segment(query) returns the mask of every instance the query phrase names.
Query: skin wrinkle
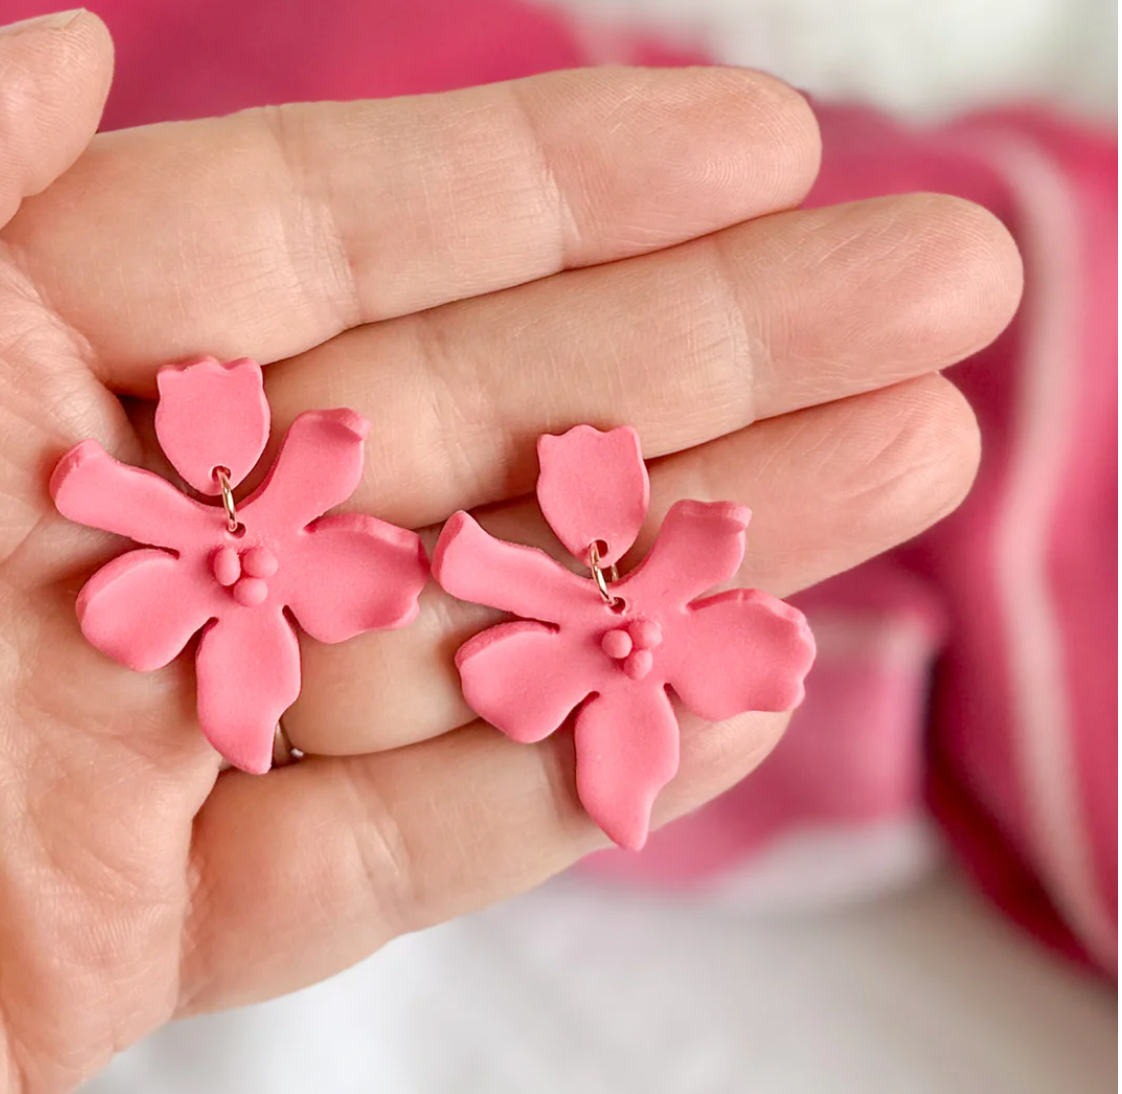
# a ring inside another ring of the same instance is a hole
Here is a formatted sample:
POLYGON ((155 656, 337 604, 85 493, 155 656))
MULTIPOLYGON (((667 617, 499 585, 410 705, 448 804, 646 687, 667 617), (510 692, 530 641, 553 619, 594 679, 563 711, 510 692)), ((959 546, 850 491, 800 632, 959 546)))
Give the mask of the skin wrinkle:
MULTIPOLYGON (((52 824, 32 825, 36 834, 22 837, 20 845, 41 850, 44 859, 37 867, 24 859, 23 873, 31 873, 33 891, 40 893, 39 902, 55 911, 47 920, 58 927, 50 953, 52 966, 64 968, 64 982, 90 980, 92 990, 100 991, 101 970, 112 969, 119 974, 123 941, 136 930, 136 916, 130 914, 131 927, 114 930, 120 919, 112 914, 103 916, 97 900, 90 908, 91 887, 73 878, 66 859, 56 856, 50 836, 52 824), (69 906, 76 911, 69 919, 60 918, 60 911, 69 906)), ((124 1045, 148 1030, 129 1028, 130 1012, 114 1017, 112 1008, 99 1008, 96 1012, 102 1019, 101 1032, 94 1037, 95 1042, 124 1045)), ((53 1058, 55 1065, 77 1076, 81 1068, 61 1052, 53 1058)), ((40 794, 41 801, 57 805, 57 794, 40 794)), ((142 965, 135 974, 137 980, 144 981, 147 967, 142 965)), ((26 814, 30 825, 35 814, 30 807, 26 814)), ((102 1062, 107 1061, 112 1049, 103 1050, 102 1062)), ((114 895, 109 904, 116 906, 121 902, 114 895)), ((10 913, 3 918, 10 923, 10 913)))
MULTIPOLYGON (((551 822, 569 835, 575 845, 585 852, 607 845, 607 839, 589 820, 580 806, 576 791, 575 760, 571 732, 563 730, 538 745, 526 747, 525 761, 533 764, 534 778, 523 783, 523 790, 530 791, 529 781, 537 784, 532 789, 535 794, 544 796, 551 822)), ((470 818, 454 818, 445 828, 454 850, 446 855, 448 860, 470 862, 478 851, 479 832, 488 828, 484 814, 481 824, 472 823, 470 818)), ((434 907, 440 902, 422 898, 411 905, 394 931, 395 935, 432 926, 446 916, 434 913, 434 907)), ((452 732, 464 739, 486 737, 490 748, 501 749, 510 746, 494 729, 477 718, 452 732)), ((539 859, 531 871, 536 882, 545 880, 571 861, 569 854, 563 852, 539 859)), ((477 892, 467 892, 457 906, 457 915, 475 911, 481 906, 477 892)), ((506 878, 523 874, 524 868, 512 862, 505 873, 506 878)), ((435 813, 440 814, 441 803, 434 800, 431 804, 435 813)), ((465 800, 469 805, 479 797, 469 794, 465 800)))
POLYGON ((550 210, 557 208, 556 200, 539 192, 540 183, 552 180, 542 173, 545 153, 523 124, 521 100, 513 89, 501 84, 489 95, 465 95, 458 118, 447 117, 429 100, 426 118, 439 139, 425 151, 416 174, 416 191, 424 196, 424 209, 418 210, 419 248, 432 261, 441 263, 461 288, 448 299, 460 299, 554 272, 557 260, 553 243, 550 210), (516 240, 540 240, 545 246, 533 249, 523 278, 513 278, 504 272, 527 260, 516 240), (500 222, 489 208, 498 194, 504 195, 504 215, 500 222))
POLYGON ((203 988, 205 979, 201 973, 192 977, 190 971, 198 962, 206 925, 210 922, 214 914, 210 891, 207 885, 206 858, 200 852, 199 826, 206 822, 197 814, 192 817, 186 874, 187 886, 187 898, 185 906, 190 912, 182 916, 180 930, 177 968, 173 988, 176 1001, 174 1010, 176 1014, 189 1013, 195 997, 203 988))
MULTIPOLYGON (((18 63, 14 58, 7 62, 0 62, 0 143, 9 162, 1 170, 10 175, 25 178, 24 193, 35 190, 38 182, 34 177, 34 167, 27 160, 32 159, 28 146, 35 143, 25 124, 25 117, 41 114, 37 107, 39 100, 50 96, 40 96, 40 84, 43 78, 30 64, 18 63)), ((15 209, 0 202, 0 225, 6 220, 15 209)))
MULTIPOLYGON (((66 354, 56 352, 56 342, 69 343, 59 326, 50 326, 44 331, 36 327, 37 312, 33 289, 18 275, 6 279, 3 288, 14 293, 14 301, 3 308, 5 329, 0 346, 0 374, 5 380, 8 402, 1 413, 4 433, 10 440, 17 432, 28 439, 18 450, 55 448, 69 425, 81 429, 84 417, 74 411, 82 402, 74 394, 83 388, 83 376, 69 370, 56 372, 41 378, 31 363, 47 353, 53 359, 66 361, 66 354), (37 391, 30 391, 32 383, 39 385, 37 391)), ((0 455, 0 489, 6 499, 0 543, 0 563, 12 558, 40 523, 38 485, 16 457, 5 452, 0 455)))
POLYGON ((980 458, 980 435, 969 404, 957 391, 959 419, 952 419, 944 408, 904 406, 906 416, 899 431, 885 441, 870 462, 871 467, 891 469, 891 473, 872 482, 859 482, 847 498, 855 504, 864 502, 879 492, 881 505, 887 508, 900 508, 897 499, 901 493, 911 494, 911 486, 920 476, 933 485, 917 497, 929 504, 915 512, 914 520, 918 530, 933 524, 958 506, 967 494, 975 476, 980 458), (943 454, 947 447, 962 454, 958 462, 948 462, 943 454))
MULTIPOLYGON (((360 928, 370 939, 364 948, 370 953, 406 929, 402 911, 412 894, 410 854, 404 842, 395 850, 395 827, 391 808, 383 803, 383 794, 373 773, 346 770, 336 760, 315 758, 305 762, 306 768, 316 766, 319 775, 330 780, 332 799, 351 803, 355 820, 337 832, 344 837, 338 862, 332 866, 333 876, 368 894, 377 907, 377 915, 364 914, 360 928)), ((211 903, 220 920, 210 925, 204 917, 215 914, 213 910, 191 907, 186 930, 196 939, 210 938, 209 946, 196 945, 192 960, 182 965, 180 998, 176 1011, 177 1018, 208 1011, 207 994, 219 987, 205 972, 224 973, 221 951, 225 944, 222 920, 223 904, 230 895, 220 890, 221 901, 211 903)), ((230 771, 221 778, 217 793, 241 799, 245 796, 244 775, 230 771)), ((308 891, 336 930, 342 925, 336 907, 326 899, 326 886, 313 886, 308 891)), ((287 842, 303 840, 305 832, 294 833, 286 837, 282 826, 275 834, 287 842)), ((204 828, 196 841, 196 847, 205 847, 211 835, 204 828)), ((303 921, 288 928, 302 938, 305 925, 303 921)), ((238 1004, 255 1002, 255 995, 237 999, 238 1004)), ((218 865, 228 864, 228 857, 219 855, 218 865)))
MULTIPOLYGON (((9 1002, 11 987, 5 962, 0 961, 0 1064, 9 1075, 9 1079, 16 1093, 28 1088, 29 1075, 23 1060, 32 1058, 31 1052, 17 1040, 17 1028, 9 1002)), ((20 800, 13 791, 23 791, 23 784, 12 786, 19 781, 17 773, 28 770, 14 763, 6 767, 0 764, 0 786, 4 791, 0 803, 14 803, 20 800)), ((17 814, 14 819, 9 815, 3 817, 2 828, 8 840, 19 841, 22 831, 27 825, 26 819, 17 814)), ((12 891, 9 885, 0 884, 0 940, 13 921, 7 907, 6 893, 12 891)), ((10 759, 11 735, 0 733, 0 759, 10 759)), ((3 721, 0 725, 8 726, 14 724, 13 710, 5 703, 3 721)), ((14 652, 7 640, 7 628, 0 637, 0 648, 14 652)), ((0 804, 0 816, 5 812, 0 804)))
MULTIPOLYGON (((378 912, 364 915, 359 926, 370 939, 366 948, 372 952, 400 932, 394 925, 402 919, 398 910, 414 897, 410 851, 395 827, 392 809, 384 803, 379 783, 369 773, 350 771, 331 759, 313 758, 305 761, 306 767, 316 766, 322 778, 329 779, 332 800, 350 802, 356 820, 339 831, 343 838, 338 859, 331 867, 333 875, 368 893, 378 912)), ((211 908, 190 909, 188 932, 195 938, 211 937, 210 947, 196 946, 192 961, 184 963, 181 976, 182 989, 176 1012, 177 1018, 209 1010, 204 999, 212 987, 205 970, 223 971, 223 961, 214 948, 223 946, 223 901, 211 902, 211 908), (220 921, 208 925, 204 917, 214 914, 216 908, 220 921)), ((331 921, 336 930, 344 926, 333 903, 326 899, 326 884, 308 886, 309 899, 320 907, 325 920, 331 921)), ((232 770, 221 777, 217 792, 244 798, 245 776, 232 770)), ((305 839, 306 830, 287 834, 281 826, 274 835, 283 843, 305 839)), ((296 941, 302 937, 305 927, 303 920, 288 926, 296 941)), ((210 837, 209 831, 201 830, 195 846, 205 846, 210 837)), ((236 861, 219 855, 219 864, 236 865, 236 861)), ((324 868, 327 863, 317 863, 313 876, 324 868)), ((256 1001, 251 996, 237 1001, 244 1003, 256 1001)), ((217 890, 224 901, 230 894, 217 890)), ((323 833, 323 839, 330 839, 332 833, 323 833)), ((270 792, 281 793, 275 785, 270 792)))
POLYGON ((493 444, 488 426, 478 421, 481 412, 471 413, 474 404, 482 403, 480 385, 475 377, 459 375, 465 358, 459 357, 440 324, 426 322, 423 313, 412 325, 418 332, 417 342, 422 369, 412 375, 418 379, 423 376, 427 383, 422 382, 429 419, 433 424, 430 437, 439 442, 439 471, 434 474, 439 480, 455 484, 455 492, 463 496, 475 496, 478 491, 477 462, 470 457, 472 445, 481 439, 485 445, 493 444))
MULTIPOLYGON (((8 189, 9 178, 22 176, 23 184, 16 192, 17 197, 39 193, 78 156, 85 144, 84 129, 94 129, 108 90, 111 71, 112 46, 103 24, 83 11, 65 26, 51 27, 47 35, 25 27, 9 38, 20 37, 20 58, 13 51, 0 62, 0 142, 5 148, 4 174, 0 174, 0 191, 8 189), (17 158, 11 151, 19 145, 21 133, 28 136, 26 154, 17 158), (99 63, 108 53, 109 64, 99 63)), ((0 225, 15 209, 0 207, 0 225)))
MULTIPOLYGON (((695 797, 708 797, 734 783, 762 760, 778 740, 787 716, 744 716, 716 726, 706 725, 686 713, 683 717, 683 773, 669 784, 656 814, 660 823, 692 807, 695 797), (701 787, 694 781, 684 802, 681 796, 691 770, 701 765, 714 773, 701 787), (750 719, 766 732, 745 732, 745 723, 750 719)), ((536 746, 518 746, 543 773, 558 823, 569 829, 582 854, 606 843, 606 838, 592 826, 577 804, 573 769, 571 738, 563 732, 536 746)), ((428 900, 423 899, 414 906, 414 915, 395 928, 394 932, 424 928, 449 914, 445 906, 435 915, 428 900)), ((523 865, 508 883, 520 887, 542 880, 570 859, 568 853, 561 859, 538 860, 531 879, 525 878, 523 865)), ((449 861, 469 861, 472 848, 455 843, 463 832, 475 832, 474 824, 449 823, 447 835, 454 842, 445 848, 449 861)), ((478 721, 457 733, 472 736, 495 733, 478 721)), ((457 915, 479 907, 478 897, 469 897, 454 908, 457 915)), ((496 736, 495 748, 511 748, 496 736)))
MULTIPOLYGON (((843 250, 853 250, 855 260, 841 264, 830 276, 842 299, 822 304, 832 316, 829 345, 849 344, 882 361, 876 380, 869 376, 857 390, 871 390, 886 383, 902 380, 915 371, 915 356, 892 353, 895 345, 928 346, 935 337, 945 346, 946 363, 963 358, 993 340, 994 330, 977 322, 984 310, 978 305, 995 286, 994 277, 1001 270, 998 288, 1016 288, 1020 275, 1019 263, 1010 251, 1010 261, 994 262, 994 246, 1005 239, 992 215, 961 200, 943 195, 917 194, 866 202, 886 219, 886 226, 875 222, 866 247, 872 252, 881 249, 876 264, 858 260, 860 241, 856 234, 846 235, 843 250), (895 266, 908 284, 922 270, 924 295, 898 297, 889 322, 871 323, 870 318, 843 305, 856 294, 882 293, 887 266, 895 266), (957 312, 972 322, 947 323, 948 315, 957 312), (909 226, 907 231, 891 230, 888 221, 909 226), (979 285, 969 297, 964 297, 963 285, 979 285), (956 342, 951 332, 965 332, 956 342)), ((812 393, 803 386, 805 377, 838 378, 849 373, 831 365, 828 347, 807 346, 817 352, 779 356, 785 367, 784 379, 793 391, 808 399, 812 393)), ((790 330, 802 320, 798 314, 778 309, 761 318, 769 325, 768 342, 781 345, 787 338, 772 332, 790 330)), ((821 234, 828 223, 823 219, 810 226, 810 235, 821 234)), ((852 216, 859 206, 849 206, 840 211, 852 216)), ((836 263, 840 248, 832 247, 829 252, 836 263)), ((802 294, 795 290, 791 297, 796 302, 802 294)), ((811 215, 827 216, 829 209, 811 215)))
MULTIPOLYGON (((315 131, 303 123, 305 109, 302 104, 281 104, 261 109, 260 118, 275 144, 278 157, 291 186, 295 204, 311 211, 310 216, 298 218, 312 244, 307 249, 314 252, 318 245, 326 262, 315 263, 330 269, 331 276, 316 284, 316 299, 330 301, 335 309, 334 325, 343 330, 359 325, 363 320, 363 308, 358 286, 358 276, 353 257, 335 213, 335 204, 316 193, 315 176, 298 151, 309 144, 315 131)), ((301 268, 309 264, 297 261, 298 250, 287 218, 279 217, 279 232, 285 243, 285 252, 289 257, 294 285, 302 282, 301 268)))
MULTIPOLYGON (((52 953, 54 961, 66 960, 72 973, 88 974, 97 982, 106 974, 118 973, 134 959, 132 951, 123 957, 122 942, 134 933, 153 934, 163 930, 175 930, 181 917, 186 893, 174 885, 165 894, 145 892, 147 864, 138 858, 126 859, 101 849, 114 844, 128 848, 138 826, 159 830, 150 812, 141 814, 140 821, 130 807, 138 785, 135 771, 119 771, 116 788, 111 776, 105 791, 128 812, 128 819, 117 815, 105 831, 81 840, 79 860, 73 857, 74 848, 66 843, 71 834, 70 817, 60 817, 58 788, 70 783, 72 773, 60 767, 58 776, 40 783, 38 792, 28 799, 27 816, 33 819, 37 814, 43 819, 34 826, 37 836, 25 838, 24 844, 41 850, 42 868, 34 889, 42 894, 58 888, 63 894, 56 904, 80 910, 77 916, 59 922, 52 953), (139 924, 147 924, 147 930, 139 931, 139 924)), ((178 846, 160 848, 170 876, 176 874, 174 863, 188 852, 186 832, 181 838, 167 841, 178 846)), ((153 958, 140 951, 134 957, 140 963, 132 978, 141 981, 153 958)), ((174 951, 167 951, 161 961, 173 960, 174 951)))
POLYGON ((549 153, 542 139, 538 121, 524 94, 523 85, 513 83, 507 85, 510 101, 526 135, 526 142, 539 169, 541 178, 541 191, 545 196, 545 204, 554 210, 551 222, 556 228, 555 250, 548 267, 552 273, 570 266, 572 256, 581 253, 582 232, 565 188, 559 181, 551 165, 549 153))
POLYGON ((363 827, 363 832, 374 832, 376 839, 361 839, 357 826, 351 829, 353 858, 371 893, 376 893, 385 941, 407 931, 405 909, 420 904, 421 899, 415 855, 403 830, 397 822, 392 809, 388 807, 375 780, 360 777, 362 773, 339 770, 339 783, 351 794, 356 814, 364 814, 371 818, 363 827))
POLYGON ((747 426, 759 417, 755 396, 757 371, 763 361, 774 367, 774 362, 770 360, 770 347, 759 335, 754 333, 739 292, 736 270, 727 251, 729 237, 717 234, 710 237, 712 259, 716 270, 716 281, 723 291, 725 323, 728 341, 726 353, 716 359, 725 362, 735 378, 735 386, 743 400, 743 407, 736 415, 739 427, 747 426))

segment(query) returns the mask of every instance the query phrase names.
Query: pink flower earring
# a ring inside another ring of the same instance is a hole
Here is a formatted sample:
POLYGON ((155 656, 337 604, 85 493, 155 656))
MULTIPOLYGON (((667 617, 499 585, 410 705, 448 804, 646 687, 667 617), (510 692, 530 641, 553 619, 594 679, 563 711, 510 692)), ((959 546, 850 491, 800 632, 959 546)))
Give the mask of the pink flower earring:
POLYGON ((491 627, 466 642, 455 655, 465 697, 474 711, 517 742, 538 742, 559 728, 574 710, 578 796, 590 816, 619 845, 638 850, 646 840, 654 798, 679 768, 679 732, 668 689, 692 712, 714 722, 748 711, 785 711, 797 706, 816 650, 803 614, 762 591, 737 589, 698 599, 707 590, 733 576, 742 562, 749 509, 727 502, 679 501, 670 509, 651 552, 635 570, 618 580, 615 563, 633 545, 648 509, 649 483, 636 432, 626 426, 603 432, 583 424, 560 436, 544 435, 538 441, 540 472, 536 494, 544 516, 565 547, 590 570, 590 578, 577 575, 539 550, 494 539, 465 512, 456 513, 444 528, 433 557, 433 576, 451 595, 523 617, 491 627))
POLYGON ((252 469, 265 449, 271 422, 258 363, 244 358, 225 365, 210 358, 159 370, 155 432, 165 455, 190 487, 222 504, 206 504, 186 495, 159 475, 114 461, 96 441, 83 441, 61 458, 49 485, 58 510, 72 521, 121 535, 150 546, 130 551, 101 567, 82 589, 76 605, 83 634, 97 649, 132 669, 145 672, 167 665, 201 629, 197 658, 197 711, 203 733, 230 764, 255 774, 269 770, 280 716, 296 700, 301 684, 299 650, 289 611, 309 635, 323 642, 336 643, 371 629, 403 627, 415 617, 429 567, 417 534, 363 514, 320 515, 350 497, 361 477, 367 420, 347 409, 309 411, 295 419, 264 482, 244 502, 235 502, 233 491, 252 469))

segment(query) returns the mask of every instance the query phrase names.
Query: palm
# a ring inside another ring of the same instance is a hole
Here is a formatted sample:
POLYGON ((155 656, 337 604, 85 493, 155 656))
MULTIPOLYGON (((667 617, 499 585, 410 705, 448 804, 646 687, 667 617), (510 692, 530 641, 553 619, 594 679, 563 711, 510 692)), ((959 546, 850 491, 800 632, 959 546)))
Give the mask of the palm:
POLYGON ((190 899, 188 859, 192 816, 213 785, 217 767, 189 734, 175 728, 190 717, 177 693, 185 675, 180 666, 153 676, 137 676, 108 663, 82 640, 74 625, 74 589, 110 548, 104 537, 58 522, 41 487, 48 462, 82 429, 115 439, 125 456, 140 447, 122 412, 75 351, 79 338, 44 302, 5 249, 0 306, 6 328, 27 333, 6 343, 2 356, 5 377, 24 377, 26 386, 5 384, 0 412, 6 424, 0 441, 9 520, 5 521, 0 602, 5 638, 3 754, 0 760, 0 830, 4 833, 0 898, 0 1007, 13 1067, 24 1044, 43 1043, 48 1052, 26 1062, 28 1089, 53 1089, 69 1069, 60 1054, 74 1050, 83 1058, 72 1073, 171 1014, 175 1004, 181 936, 190 899), (128 1018, 91 1002, 124 995, 144 1001, 128 1018))
MULTIPOLYGON (((80 639, 73 607, 82 580, 122 542, 60 520, 45 493, 50 467, 72 443, 94 436, 122 461, 159 465, 146 424, 156 365, 194 351, 262 359, 277 428, 308 407, 349 404, 373 420, 366 476, 349 506, 410 527, 435 526, 457 508, 495 504, 484 520, 507 539, 548 542, 530 500, 536 434, 584 421, 634 424, 654 456, 652 528, 677 496, 742 498, 756 510, 742 582, 784 595, 885 549, 949 511, 969 484, 977 449, 969 411, 934 371, 980 346, 1001 328, 1017 298, 1017 259, 1000 227, 979 211, 948 199, 899 199, 756 219, 798 203, 814 175, 816 136, 799 99, 750 73, 624 71, 555 77, 428 100, 304 108, 102 137, 3 231, 0 369, 4 669, 0 754, 0 1060, 19 1094, 66 1090, 116 1050, 175 1014, 267 997, 345 968, 397 933, 456 914, 532 885, 596 845, 597 835, 576 804, 565 743, 518 747, 469 719, 449 653, 491 617, 428 587, 415 625, 332 647, 303 644, 305 690, 286 722, 294 742, 317 757, 263 778, 223 772, 194 725, 192 671, 186 658, 147 676, 116 666, 80 639), (137 397, 126 416, 117 394, 137 397)), ((39 133, 37 112, 66 113, 68 134, 27 154, 10 203, 61 172, 90 137, 109 66, 98 22, 86 15, 61 32, 73 67, 59 75, 49 49, 23 58, 20 34, 0 46, 37 73, 39 96, 22 125, 39 133)), ((748 715, 714 728, 684 721, 682 772, 664 796, 662 819, 705 801, 756 765, 784 727, 781 716, 748 715)))

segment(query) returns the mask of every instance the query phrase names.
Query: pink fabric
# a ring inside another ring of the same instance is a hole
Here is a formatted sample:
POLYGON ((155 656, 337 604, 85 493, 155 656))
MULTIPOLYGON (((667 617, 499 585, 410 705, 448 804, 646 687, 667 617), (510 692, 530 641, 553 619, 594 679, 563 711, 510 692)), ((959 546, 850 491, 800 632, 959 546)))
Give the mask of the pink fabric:
MULTIPOLYGON (((824 640, 807 701, 775 756, 758 773, 706 810, 652 838, 642 857, 615 860, 614 869, 665 881, 713 879, 786 832, 822 822, 855 828, 919 809, 921 780, 962 861, 994 899, 1051 945, 1113 969, 1116 877, 1116 280, 1115 143, 1032 110, 995 113, 936 130, 910 131, 875 114, 818 105, 827 151, 813 200, 820 203, 915 189, 945 190, 980 201, 1006 219, 1026 254, 1028 292, 1020 317, 999 343, 952 373, 978 410, 986 445, 978 487, 959 513, 908 547, 808 594, 801 601, 824 640)), ((98 8, 118 37, 118 75, 105 120, 108 127, 217 113, 266 102, 430 91, 593 61, 679 63, 698 59, 640 38, 604 45, 556 12, 506 0, 340 0, 329 7, 306 0, 277 5, 265 0, 100 0, 98 8)), ((15 19, 47 10, 42 0, 9 0, 5 15, 15 19)))
POLYGON ((612 862, 616 872, 644 879, 711 880, 775 838, 830 820, 849 827, 904 816, 919 805, 918 764, 927 740, 926 796, 968 870, 997 903, 1053 948, 1112 972, 1117 963, 1117 510, 1116 143, 1031 110, 990 113, 934 131, 913 131, 874 112, 817 105, 825 143, 823 170, 809 204, 823 204, 914 190, 946 191, 980 202, 1006 220, 1025 256, 1027 291, 1021 312, 1003 338, 952 373, 978 413, 985 447, 978 483, 960 511, 910 545, 797 599, 821 636, 820 614, 865 623, 845 662, 823 641, 807 699, 775 757, 720 802, 653 839, 641 863, 612 862), (870 636, 893 634, 925 598, 948 620, 945 640, 932 630, 902 658, 870 636), (817 762, 832 773, 832 785, 807 796, 792 789, 817 762), (890 566, 913 577, 910 587, 873 599, 890 566), (838 787, 863 788, 860 811, 838 787), (823 754, 829 740, 842 754, 823 754))

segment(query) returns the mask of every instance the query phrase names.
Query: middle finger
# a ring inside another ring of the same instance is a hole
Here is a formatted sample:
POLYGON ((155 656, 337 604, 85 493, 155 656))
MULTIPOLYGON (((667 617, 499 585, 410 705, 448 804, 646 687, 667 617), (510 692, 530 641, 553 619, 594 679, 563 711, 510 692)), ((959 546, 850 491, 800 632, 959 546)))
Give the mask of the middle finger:
POLYGON ((1000 222, 976 205, 939 195, 913 195, 764 217, 657 254, 584 270, 351 331, 311 351, 268 368, 266 378, 277 434, 308 406, 347 405, 370 417, 374 426, 367 443, 367 473, 349 505, 414 528, 443 520, 454 510, 482 505, 531 491, 536 472, 535 438, 580 422, 637 427, 648 459, 694 446, 763 419, 874 389, 945 367, 982 347, 1004 327, 1019 299, 1020 265, 1014 244, 1000 222))

